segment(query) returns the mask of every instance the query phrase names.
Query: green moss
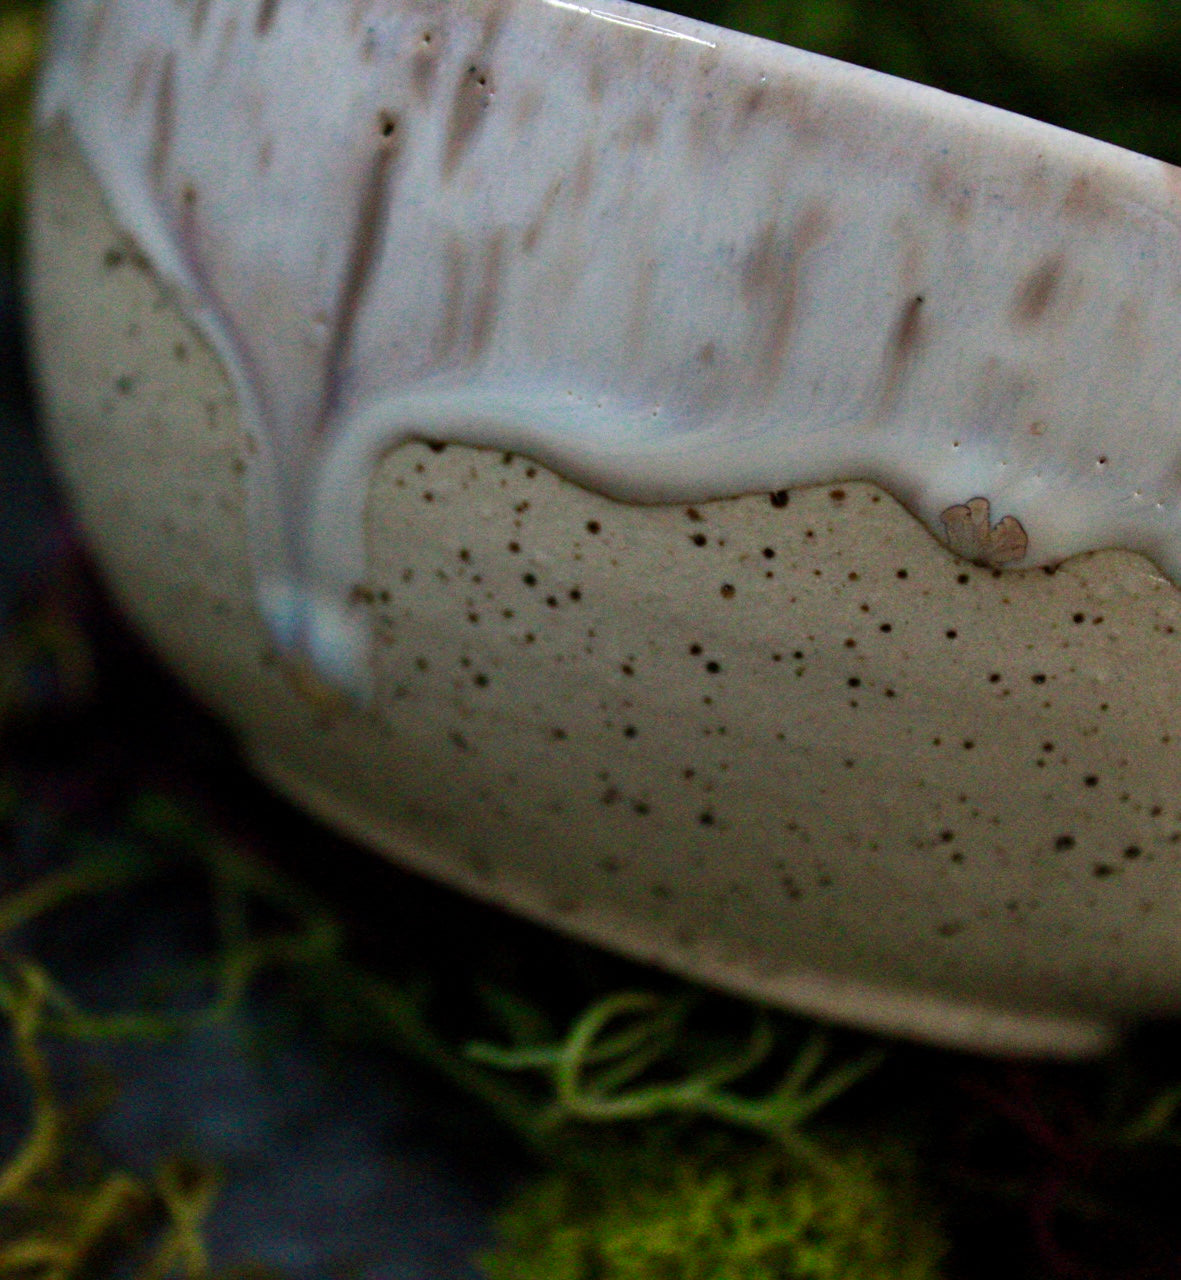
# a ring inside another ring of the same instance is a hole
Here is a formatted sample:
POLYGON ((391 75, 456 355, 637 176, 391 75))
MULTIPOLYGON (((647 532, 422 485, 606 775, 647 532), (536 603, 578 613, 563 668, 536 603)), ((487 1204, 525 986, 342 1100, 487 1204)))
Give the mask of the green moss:
POLYGON ((817 1029, 802 1035, 796 1022, 751 1008, 746 1023, 715 1039, 692 1016, 705 1002, 687 990, 668 997, 647 991, 613 992, 587 1006, 557 1041, 469 1046, 469 1056, 506 1072, 542 1076, 550 1093, 537 1104, 541 1129, 560 1135, 546 1152, 552 1170, 512 1201, 499 1218, 500 1246, 482 1260, 489 1280, 926 1280, 936 1277, 944 1248, 932 1215, 913 1193, 912 1164, 872 1141, 838 1150, 810 1126, 816 1115, 876 1067, 882 1055, 875 1050, 831 1063, 828 1039, 817 1029))
POLYGON ((104 1100, 94 1094, 67 1102, 56 1088, 42 1045, 52 1008, 68 1022, 69 1004, 46 973, 35 964, 27 960, 11 963, 2 983, 2 1006, 10 1021, 13 1050, 28 1087, 30 1106, 26 1133, 0 1169, 0 1276, 20 1280, 66 1280, 94 1274, 97 1265, 137 1261, 130 1280, 165 1280, 169 1276, 213 1280, 202 1226, 217 1197, 220 1177, 213 1166, 184 1159, 166 1159, 150 1179, 109 1164, 88 1141, 87 1124, 104 1100))
POLYGON ((584 1134, 559 1168, 520 1192, 498 1217, 498 1246, 480 1260, 487 1280, 935 1280, 945 1248, 931 1211, 915 1194, 909 1162, 897 1156, 849 1151, 822 1169, 792 1159, 781 1147, 712 1130, 693 1138, 671 1139, 649 1129, 647 1133, 589 1140, 584 1134))
POLYGON ((829 1066, 829 1039, 817 1028, 801 1036, 799 1022, 751 1005, 744 1025, 732 1025, 719 1037, 714 1020, 719 1012, 688 986, 670 996, 648 991, 615 991, 593 1001, 578 1014, 562 1037, 548 1041, 527 1037, 508 1047, 479 1042, 467 1046, 467 1057, 504 1073, 542 1076, 542 1093, 532 1095, 533 1127, 540 1137, 570 1123, 614 1123, 675 1117, 710 1120, 772 1140, 801 1160, 820 1166, 827 1158, 801 1130, 815 1115, 878 1066, 884 1054, 876 1048, 829 1066))

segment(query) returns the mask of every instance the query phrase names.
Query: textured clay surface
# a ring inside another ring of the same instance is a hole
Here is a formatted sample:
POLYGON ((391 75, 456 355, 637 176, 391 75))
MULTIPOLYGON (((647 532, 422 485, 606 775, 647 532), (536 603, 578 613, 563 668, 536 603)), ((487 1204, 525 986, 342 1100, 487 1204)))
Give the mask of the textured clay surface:
MULTIPOLYGON (((1181 732, 1181 596, 1146 559, 1124 551, 1081 555, 1053 571, 980 568, 950 553, 893 499, 866 482, 689 505, 631 506, 581 489, 521 455, 412 442, 384 456, 366 505, 367 573, 356 594, 375 635, 373 705, 359 711, 277 653, 257 611, 249 561, 243 477, 252 460, 225 374, 108 213, 73 144, 60 132, 42 139, 33 221, 36 340, 53 443, 76 507, 115 589, 166 658, 232 726, 265 772, 305 804, 403 861, 479 895, 684 973, 794 1007, 888 1030, 1000 1051, 1086 1052, 1121 1018, 1181 1008, 1181 932, 1177 928, 1181 826, 1175 733, 1181 732)), ((1009 536, 970 505, 956 515, 957 538, 1009 536)))

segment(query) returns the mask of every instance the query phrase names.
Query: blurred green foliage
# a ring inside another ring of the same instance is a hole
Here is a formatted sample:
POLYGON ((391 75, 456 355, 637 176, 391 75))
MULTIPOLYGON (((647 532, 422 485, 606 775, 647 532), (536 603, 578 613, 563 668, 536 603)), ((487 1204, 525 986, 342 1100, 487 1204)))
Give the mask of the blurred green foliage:
POLYGON ((1181 5, 1169 0, 696 0, 674 6, 698 17, 935 86, 1172 161, 1181 161, 1181 5))
POLYGON ((617 1135, 581 1141, 556 1168, 512 1198, 498 1219, 499 1247, 481 1260, 488 1280, 788 1280, 937 1280, 945 1247, 927 1206, 915 1195, 907 1160, 880 1153, 852 1152, 826 1173, 792 1163, 781 1150, 717 1131, 686 1146, 650 1127, 639 1139, 617 1135))

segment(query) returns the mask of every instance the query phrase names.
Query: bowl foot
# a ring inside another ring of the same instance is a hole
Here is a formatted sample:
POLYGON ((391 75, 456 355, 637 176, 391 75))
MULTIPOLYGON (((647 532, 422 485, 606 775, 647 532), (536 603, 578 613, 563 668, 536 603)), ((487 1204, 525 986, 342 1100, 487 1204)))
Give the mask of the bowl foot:
POLYGON ((713 987, 801 1014, 875 1033, 928 1043, 936 1046, 1004 1057, 1079 1059, 1101 1055, 1115 1046, 1121 1032, 1118 1023, 1082 1013, 1024 1011, 802 969, 768 974, 737 959, 697 950, 691 953, 643 931, 638 922, 587 906, 575 914, 559 912, 531 887, 499 877, 492 883, 444 849, 383 822, 379 824, 342 800, 313 777, 286 761, 280 752, 256 744, 246 749, 253 770, 284 796, 325 823, 403 866, 485 901, 572 936, 713 987))

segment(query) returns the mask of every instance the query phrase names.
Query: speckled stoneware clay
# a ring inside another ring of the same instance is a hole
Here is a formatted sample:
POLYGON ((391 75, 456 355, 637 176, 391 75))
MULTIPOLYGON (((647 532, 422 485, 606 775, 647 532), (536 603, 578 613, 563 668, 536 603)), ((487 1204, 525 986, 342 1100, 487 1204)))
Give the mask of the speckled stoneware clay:
POLYGON ((947 95, 626 3, 343 0, 69 0, 60 5, 40 98, 31 270, 38 363, 59 467, 113 586, 168 659, 237 731, 258 768, 303 804, 405 863, 567 930, 725 987, 864 1026, 1002 1052, 1093 1052, 1129 1017, 1181 1010, 1181 775, 1171 741, 1181 724, 1181 375, 1173 343, 1181 284, 1181 176, 1163 164, 947 95))

